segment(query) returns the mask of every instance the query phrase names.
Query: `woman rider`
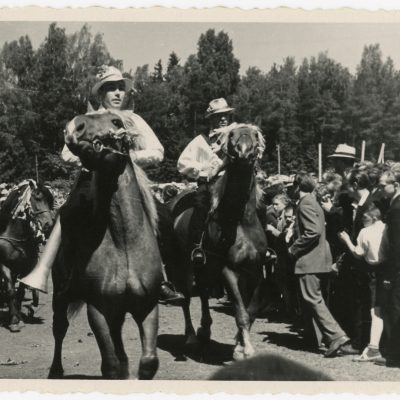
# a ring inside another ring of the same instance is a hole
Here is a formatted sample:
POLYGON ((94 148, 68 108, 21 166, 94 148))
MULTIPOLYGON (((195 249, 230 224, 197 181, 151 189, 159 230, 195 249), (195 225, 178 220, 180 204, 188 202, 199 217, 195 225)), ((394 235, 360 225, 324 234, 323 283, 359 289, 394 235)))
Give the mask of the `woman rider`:
MULTIPOLYGON (((137 141, 140 145, 140 150, 130 149, 129 153, 131 160, 141 167, 145 167, 155 165, 163 160, 164 153, 164 149, 153 131, 150 127, 141 117, 130 110, 122 110, 126 93, 132 89, 132 81, 122 76, 121 71, 112 66, 103 66, 96 77, 97 81, 92 90, 92 94, 96 96, 100 99, 101 105, 96 113, 101 113, 107 110, 111 110, 121 118, 124 124, 126 131, 137 136, 137 141)), ((85 199, 89 200, 86 204, 90 203, 89 193, 88 188, 90 180, 90 172, 83 167, 67 201, 60 210, 60 214, 65 222, 62 229, 66 229, 67 224, 73 229, 73 225, 79 220, 79 216, 85 203, 85 199)), ((45 254, 51 252, 55 254, 61 240, 60 218, 58 218, 53 229, 55 234, 52 234, 44 250, 41 260, 49 259, 45 254)), ((161 291, 161 295, 164 301, 174 304, 184 297, 179 293, 175 292, 171 284, 165 280, 162 284, 161 291)), ((79 158, 72 153, 65 144, 61 155, 64 161, 79 166, 81 165, 79 158)))

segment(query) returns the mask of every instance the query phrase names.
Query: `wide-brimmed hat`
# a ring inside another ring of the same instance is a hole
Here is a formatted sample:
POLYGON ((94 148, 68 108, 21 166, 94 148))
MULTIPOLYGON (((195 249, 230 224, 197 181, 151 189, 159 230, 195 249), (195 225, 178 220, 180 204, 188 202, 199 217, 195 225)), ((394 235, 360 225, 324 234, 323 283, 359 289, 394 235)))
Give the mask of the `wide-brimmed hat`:
POLYGON ((205 118, 209 118, 212 115, 220 113, 229 113, 235 110, 234 109, 234 108, 229 107, 228 104, 224 98, 213 99, 209 104, 209 107, 207 108, 205 118))
POLYGON ((115 67, 111 66, 102 66, 99 72, 96 76, 97 80, 96 84, 92 87, 92 94, 97 95, 100 88, 107 82, 111 82, 124 81, 125 85, 125 91, 129 91, 132 87, 133 83, 131 79, 125 78, 122 75, 121 71, 115 67))
POLYGON ((356 151, 355 147, 347 145, 348 144, 339 144, 336 148, 334 153, 333 154, 328 156, 330 158, 343 158, 356 159, 356 151))

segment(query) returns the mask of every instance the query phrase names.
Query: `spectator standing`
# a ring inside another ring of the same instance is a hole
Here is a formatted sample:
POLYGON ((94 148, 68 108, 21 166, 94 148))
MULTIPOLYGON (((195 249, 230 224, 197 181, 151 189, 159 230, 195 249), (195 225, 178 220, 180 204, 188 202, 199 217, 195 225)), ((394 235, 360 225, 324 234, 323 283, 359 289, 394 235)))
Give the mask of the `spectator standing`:
POLYGON ((387 308, 389 325, 388 334, 388 344, 385 358, 381 358, 376 361, 376 364, 396 367, 400 367, 400 164, 394 164, 390 170, 384 172, 380 178, 379 185, 385 197, 390 199, 390 205, 386 219, 388 238, 388 270, 385 278, 384 283, 390 291, 389 293, 388 310, 387 308))
POLYGON ((298 276, 302 297, 311 312, 316 336, 324 341, 328 347, 325 356, 330 357, 335 356, 339 350, 348 354, 352 349, 347 345, 350 340, 333 317, 327 307, 322 296, 321 281, 331 271, 332 259, 330 249, 325 237, 325 222, 324 213, 313 193, 315 186, 315 180, 307 173, 301 172, 295 176, 295 192, 299 197, 296 215, 296 239, 289 249, 289 253, 295 259, 295 268, 294 273, 298 276))
POLYGON ((360 232, 357 238, 357 243, 355 246, 346 232, 341 232, 340 237, 346 245, 353 257, 363 259, 365 271, 369 278, 371 313, 371 321, 370 338, 369 343, 360 356, 356 357, 354 361, 364 362, 365 361, 373 361, 381 357, 379 346, 383 330, 382 308, 384 295, 383 282, 383 274, 384 262, 387 244, 386 226, 381 219, 381 212, 374 204, 370 204, 369 208, 365 211, 362 218, 364 227, 360 232))

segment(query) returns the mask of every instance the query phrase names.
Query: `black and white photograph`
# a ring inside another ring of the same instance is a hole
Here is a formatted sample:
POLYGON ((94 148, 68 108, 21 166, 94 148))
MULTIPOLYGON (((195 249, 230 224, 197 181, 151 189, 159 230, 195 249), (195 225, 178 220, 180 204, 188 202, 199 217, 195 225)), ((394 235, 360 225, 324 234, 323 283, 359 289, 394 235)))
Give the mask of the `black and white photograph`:
POLYGON ((255 381, 400 381, 400 19, 396 22, 285 22, 223 18, 187 20, 177 12, 175 20, 96 19, 89 17, 31 20, 26 12, 20 20, 0 18, 0 379, 255 381))

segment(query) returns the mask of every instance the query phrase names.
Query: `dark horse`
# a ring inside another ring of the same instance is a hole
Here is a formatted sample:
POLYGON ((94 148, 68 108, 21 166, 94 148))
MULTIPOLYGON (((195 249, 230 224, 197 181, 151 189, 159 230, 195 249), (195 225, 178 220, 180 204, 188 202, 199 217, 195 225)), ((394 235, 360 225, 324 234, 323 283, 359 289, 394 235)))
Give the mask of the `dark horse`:
POLYGON ((21 283, 17 292, 15 288, 16 278, 22 278, 31 272, 37 261, 40 244, 48 234, 53 223, 53 197, 48 188, 31 180, 23 182, 11 191, 4 202, 0 211, 0 275, 4 281, 8 298, 10 319, 8 325, 11 332, 18 332, 23 324, 21 316, 21 304, 24 294, 24 287, 21 283))
POLYGON ((161 261, 156 238, 157 213, 146 178, 142 170, 132 163, 128 155, 128 136, 124 131, 124 125, 120 117, 109 112, 88 114, 76 117, 66 126, 65 141, 90 172, 81 171, 80 186, 86 185, 86 194, 77 186, 80 204, 74 212, 68 211, 68 204, 73 198, 73 192, 60 213, 62 232, 61 245, 52 271, 54 287, 53 302, 53 333, 55 341, 54 355, 49 377, 62 377, 62 344, 69 325, 68 314, 77 309, 76 304, 86 302, 88 319, 97 341, 102 358, 101 371, 105 379, 125 379, 129 377, 128 358, 123 345, 121 333, 126 313, 130 313, 138 325, 142 346, 142 354, 139 365, 138 378, 143 379, 152 379, 158 368, 158 358, 156 352, 156 345, 158 326, 158 299, 161 281, 161 261))
POLYGON ((217 180, 211 189, 212 195, 212 203, 205 236, 204 245, 207 255, 206 266, 194 268, 190 261, 190 243, 186 242, 190 236, 188 232, 192 209, 188 209, 178 216, 175 222, 175 231, 182 249, 181 276, 184 282, 179 285, 186 298, 184 307, 186 345, 194 345, 201 341, 206 343, 210 340, 212 320, 210 316, 208 298, 213 282, 219 281, 218 276, 222 274, 234 304, 236 321, 238 329, 233 357, 239 359, 250 357, 255 352, 250 340, 250 328, 255 318, 259 306, 262 278, 262 267, 267 247, 266 237, 257 215, 257 204, 261 196, 255 180, 255 165, 264 143, 261 132, 255 125, 235 124, 225 128, 225 140, 223 147, 227 163, 224 175, 217 180), (190 314, 190 299, 192 292, 194 278, 200 295, 202 313, 201 324, 196 337, 190 314), (225 244, 221 245, 221 234, 225 239, 225 244))

